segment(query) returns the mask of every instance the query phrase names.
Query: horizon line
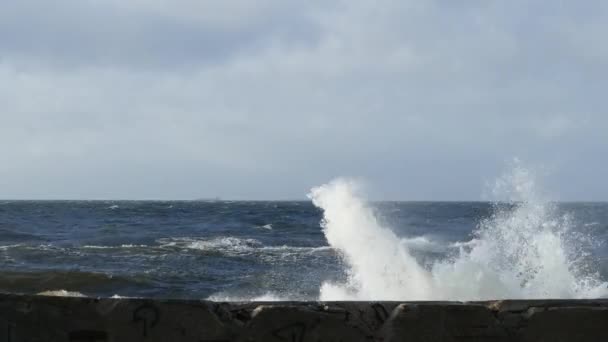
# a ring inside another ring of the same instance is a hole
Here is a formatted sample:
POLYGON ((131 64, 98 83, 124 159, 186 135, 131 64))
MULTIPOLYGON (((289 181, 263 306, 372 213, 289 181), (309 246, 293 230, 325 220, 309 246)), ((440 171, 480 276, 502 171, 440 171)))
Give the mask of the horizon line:
MULTIPOLYGON (((217 197, 219 198, 172 199, 157 199, 153 198, 141 199, 120 199, 98 198, 85 199, 63 198, 24 198, 18 199, 12 198, 0 198, 0 202, 311 202, 311 200, 305 198, 295 199, 234 199, 217 197)), ((373 203, 381 202, 410 203, 514 203, 523 201, 495 200, 473 199, 434 199, 432 200, 426 199, 369 199, 363 201, 373 203)), ((608 200, 591 200, 574 199, 572 200, 548 200, 547 203, 608 203, 608 200)))

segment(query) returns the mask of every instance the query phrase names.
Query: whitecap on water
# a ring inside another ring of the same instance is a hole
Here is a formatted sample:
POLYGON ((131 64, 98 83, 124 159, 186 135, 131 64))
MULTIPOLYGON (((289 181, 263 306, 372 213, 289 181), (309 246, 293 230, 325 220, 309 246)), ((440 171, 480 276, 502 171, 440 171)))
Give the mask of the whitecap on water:
POLYGON ((230 295, 222 293, 215 294, 208 297, 207 300, 218 302, 245 302, 252 301, 265 302, 286 301, 290 300, 286 297, 272 292, 268 292, 261 295, 241 295, 243 296, 235 295, 230 295))
POLYGON ((136 297, 123 296, 116 294, 115 294, 110 297, 110 298, 115 299, 123 299, 138 298, 136 297))
POLYGON ((82 246, 82 248, 87 249, 120 249, 141 248, 146 248, 150 247, 147 245, 127 244, 123 244, 121 245, 112 246, 110 245, 86 245, 82 246))
POLYGON ((186 237, 166 238, 157 240, 161 248, 179 248, 189 250, 196 250, 222 253, 228 255, 259 254, 263 259, 266 254, 271 256, 274 254, 280 255, 299 254, 313 254, 319 252, 333 251, 332 246, 304 247, 283 245, 277 246, 268 246, 256 239, 246 238, 240 238, 228 236, 222 236, 207 239, 203 238, 186 237))
POLYGON ((174 247, 206 251, 232 252, 237 253, 250 251, 255 248, 261 247, 263 246, 261 242, 255 239, 245 239, 227 236, 229 237, 215 237, 210 239, 185 237, 177 238, 159 239, 158 241, 161 245, 161 247, 174 247))
POLYGON ((14 248, 16 248, 24 246, 23 244, 12 244, 10 245, 4 245, 0 246, 0 250, 6 250, 14 248))
POLYGON ((38 293, 37 294, 37 295, 44 296, 48 296, 67 297, 85 297, 87 296, 79 292, 73 291, 69 291, 62 289, 60 290, 49 290, 38 293))

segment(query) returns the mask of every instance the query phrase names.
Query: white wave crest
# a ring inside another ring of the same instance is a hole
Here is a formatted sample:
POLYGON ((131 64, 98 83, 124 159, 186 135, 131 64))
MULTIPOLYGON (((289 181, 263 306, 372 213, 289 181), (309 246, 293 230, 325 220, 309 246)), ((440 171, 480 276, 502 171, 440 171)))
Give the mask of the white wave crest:
POLYGON ((242 253, 249 252, 256 248, 262 247, 262 243, 255 239, 244 239, 233 237, 217 237, 209 239, 184 237, 182 238, 176 238, 162 239, 158 240, 162 247, 175 247, 187 249, 199 250, 203 251, 222 252, 242 253))
POLYGON ((10 245, 4 245, 0 246, 0 250, 6 250, 14 248, 16 248, 24 246, 23 244, 12 244, 10 245))
POLYGON ((264 294, 259 296, 246 296, 248 295, 240 296, 228 295, 220 293, 209 296, 207 300, 218 302, 247 302, 251 301, 262 302, 288 301, 288 298, 272 292, 268 292, 264 294))
POLYGON ((45 296, 68 297, 85 297, 87 296, 79 292, 73 291, 69 291, 62 289, 60 290, 49 290, 38 293, 36 295, 45 296))
POLYGON ((253 239, 247 239, 228 236, 223 236, 208 239, 187 237, 158 239, 161 248, 179 248, 187 250, 197 250, 201 251, 221 253, 225 255, 249 255, 254 254, 263 259, 273 260, 278 257, 283 257, 295 254, 300 255, 313 254, 331 251, 334 249, 330 246, 310 247, 303 247, 283 245, 279 246, 267 246, 262 244, 259 240, 253 239))
POLYGON ((150 247, 147 245, 127 244, 123 244, 121 245, 112 246, 100 245, 86 245, 82 246, 82 248, 87 249, 119 249, 140 248, 146 248, 150 247))

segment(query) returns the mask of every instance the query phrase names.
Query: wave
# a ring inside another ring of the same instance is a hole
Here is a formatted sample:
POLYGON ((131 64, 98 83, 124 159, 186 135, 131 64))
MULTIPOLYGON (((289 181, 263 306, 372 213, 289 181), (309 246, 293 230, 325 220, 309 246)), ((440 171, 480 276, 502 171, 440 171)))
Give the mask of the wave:
POLYGON ((608 286, 586 261, 590 238, 573 231, 568 215, 559 216, 555 207, 539 195, 533 175, 530 171, 518 165, 512 172, 499 179, 496 189, 508 195, 512 205, 507 208, 497 205, 492 216, 479 224, 471 241, 450 245, 459 249, 457 255, 433 262, 430 266, 423 265, 411 252, 414 248, 433 249, 438 245, 425 238, 400 239, 391 229, 380 224, 375 215, 358 194, 357 184, 351 180, 338 179, 311 190, 309 196, 315 205, 323 210, 322 229, 330 246, 338 250, 347 265, 348 280, 343 283, 324 282, 320 289, 320 300, 478 300, 516 298, 595 298, 608 296, 608 286))
POLYGON ((86 297, 86 295, 76 291, 69 291, 62 289, 58 290, 49 290, 38 293, 37 294, 37 295, 44 296, 48 296, 67 297, 86 297))
POLYGON ((124 244, 120 245, 113 245, 115 246, 109 245, 85 245, 80 248, 87 249, 121 249, 142 248, 148 248, 152 247, 148 245, 128 244, 124 244))
POLYGON ((301 247, 284 245, 278 246, 267 246, 258 240, 249 238, 240 238, 228 236, 221 236, 208 239, 202 238, 185 237, 175 238, 166 238, 157 240, 161 248, 176 248, 188 250, 194 250, 206 252, 218 253, 224 255, 248 255, 253 253, 278 252, 307 253, 314 253, 334 250, 331 246, 308 247, 301 247))
POLYGON ((201 253, 220 256, 233 257, 244 257, 252 256, 269 262, 288 256, 302 256, 313 255, 324 256, 335 252, 333 248, 329 246, 304 247, 284 245, 272 246, 265 245, 257 239, 245 238, 239 238, 231 236, 222 236, 213 238, 191 237, 175 237, 158 239, 155 244, 86 245, 78 246, 60 246, 52 244, 18 244, 0 245, 0 251, 6 255, 24 255, 32 253, 57 256, 65 256, 84 257, 88 255, 100 253, 109 254, 120 252, 128 253, 142 257, 165 255, 172 253, 201 253))
POLYGON ((291 299, 289 298, 272 292, 268 292, 261 295, 253 295, 255 296, 247 295, 229 295, 220 293, 209 296, 207 300, 218 302, 250 302, 248 301, 265 302, 288 301, 291 299))
POLYGON ((15 248, 23 247, 25 245, 23 244, 12 244, 10 245, 4 245, 0 246, 0 250, 7 250, 15 248))
POLYGON ((295 251, 308 252, 312 253, 319 252, 331 251, 335 250, 330 246, 310 247, 299 247, 293 246, 283 245, 281 246, 267 246, 260 248, 260 250, 277 251, 295 251))
POLYGON ((422 252, 437 253, 444 253, 450 248, 454 247, 454 245, 446 245, 439 242, 438 241, 434 241, 430 238, 425 236, 415 236, 417 237, 402 238, 400 242, 406 246, 409 250, 413 250, 422 252))
POLYGON ((3 271, 0 280, 0 291, 12 293, 29 293, 34 294, 51 291, 59 291, 55 289, 61 289, 72 292, 74 291, 83 293, 109 290, 114 291, 115 289, 146 285, 149 281, 143 278, 135 276, 118 276, 102 273, 82 271, 44 270, 26 272, 16 271, 3 271))
POLYGON ((157 240, 161 248, 175 248, 213 252, 231 254, 237 254, 246 253, 252 250, 263 246, 261 242, 255 239, 245 239, 227 236, 229 237, 217 237, 209 239, 186 237, 179 237, 165 238, 157 240))

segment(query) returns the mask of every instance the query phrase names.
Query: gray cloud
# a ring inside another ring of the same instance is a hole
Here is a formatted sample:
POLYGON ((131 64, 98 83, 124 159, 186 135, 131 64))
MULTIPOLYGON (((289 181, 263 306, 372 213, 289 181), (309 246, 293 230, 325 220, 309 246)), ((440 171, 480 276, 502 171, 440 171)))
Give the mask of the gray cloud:
POLYGON ((238 55, 253 53, 267 44, 270 39, 301 42, 305 44, 314 40, 317 33, 306 17, 298 14, 293 7, 276 1, 262 1, 256 8, 247 2, 234 3, 234 7, 206 2, 193 1, 171 2, 158 1, 142 2, 84 1, 78 2, 63 0, 52 2, 27 0, 5 4, 0 16, 0 47, 4 52, 3 57, 9 59, 14 58, 34 64, 50 64, 56 67, 83 67, 90 66, 138 68, 146 67, 170 69, 226 62, 238 55))
POLYGON ((215 196, 242 198, 303 198, 309 187, 343 174, 367 178, 380 198, 427 199, 479 199, 485 181, 497 175, 505 162, 515 156, 553 169, 546 183, 562 199, 607 199, 608 187, 602 180, 608 168, 602 156, 608 153, 608 116, 602 101, 607 82, 608 51, 602 39, 608 28, 608 11, 603 2, 514 2, 472 1, 458 4, 446 1, 338 1, 331 3, 274 1, 221 3, 202 1, 118 1, 46 2, 30 0, 5 4, 0 16, 0 181, 0 197, 31 198, 185 198, 215 196))

